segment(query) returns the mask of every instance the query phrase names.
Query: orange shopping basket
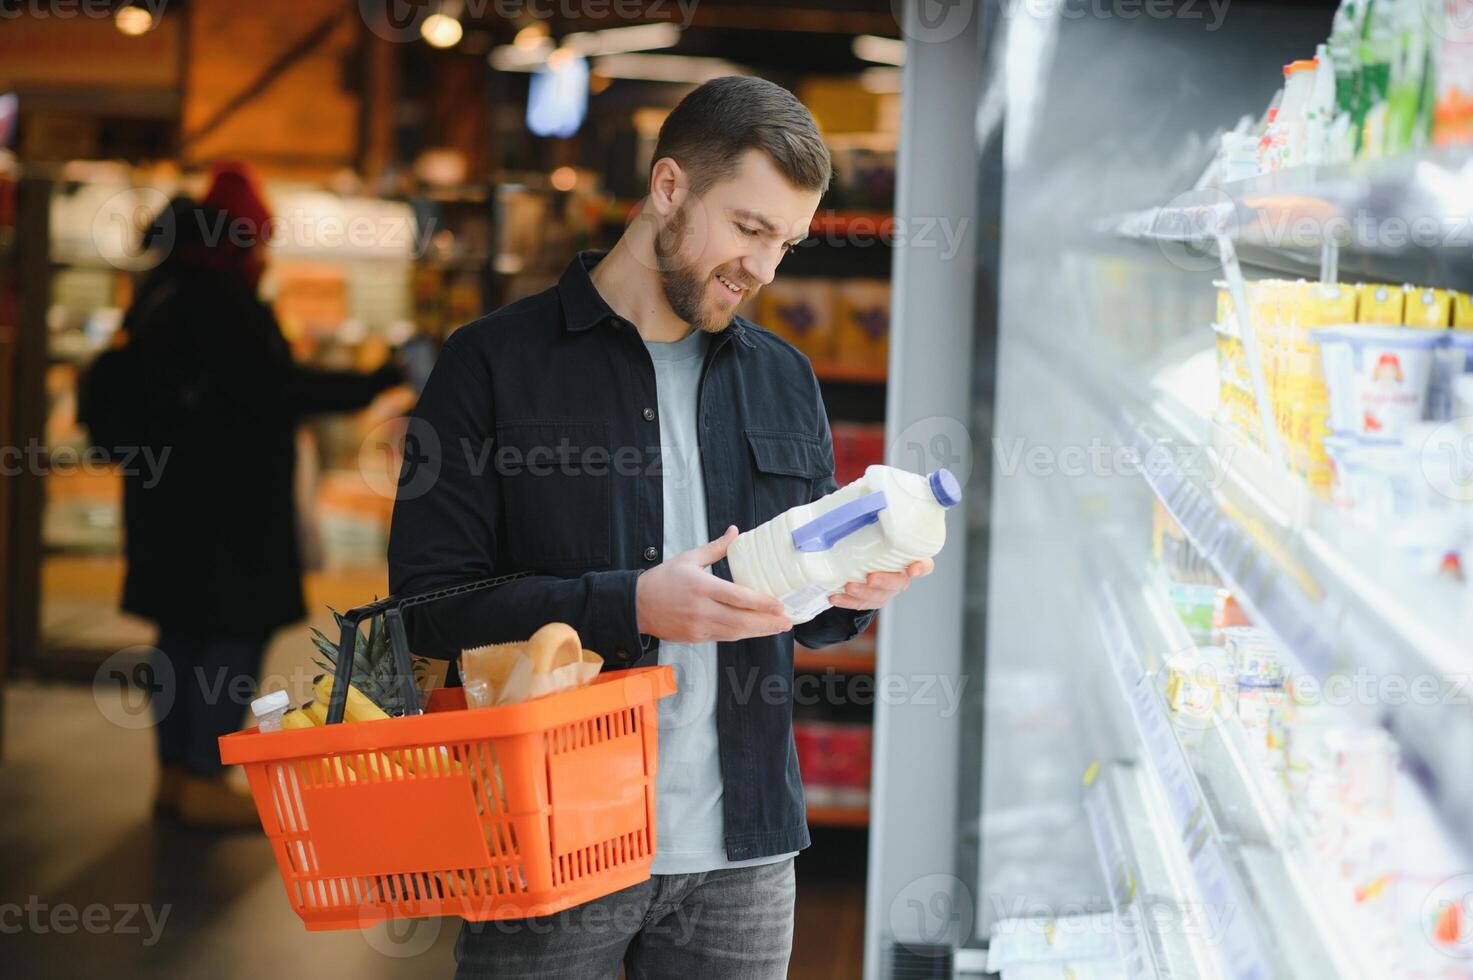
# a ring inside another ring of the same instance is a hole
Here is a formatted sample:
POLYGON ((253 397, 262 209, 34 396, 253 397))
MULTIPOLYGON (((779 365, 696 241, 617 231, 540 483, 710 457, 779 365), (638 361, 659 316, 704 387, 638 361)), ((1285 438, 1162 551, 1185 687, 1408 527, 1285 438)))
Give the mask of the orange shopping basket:
POLYGON ((219 738, 222 762, 244 766, 264 830, 271 841, 289 900, 309 930, 359 928, 384 919, 452 915, 475 921, 547 915, 648 879, 655 846, 655 782, 658 765, 657 700, 676 691, 671 667, 648 667, 605 672, 586 687, 519 704, 467 710, 461 687, 434 691, 425 712, 419 713, 402 614, 404 608, 503 584, 518 574, 358 607, 345 614, 338 663, 351 663, 360 622, 383 613, 405 698, 415 716, 340 725, 347 696, 347 671, 337 671, 326 727, 264 733, 252 729, 219 738))

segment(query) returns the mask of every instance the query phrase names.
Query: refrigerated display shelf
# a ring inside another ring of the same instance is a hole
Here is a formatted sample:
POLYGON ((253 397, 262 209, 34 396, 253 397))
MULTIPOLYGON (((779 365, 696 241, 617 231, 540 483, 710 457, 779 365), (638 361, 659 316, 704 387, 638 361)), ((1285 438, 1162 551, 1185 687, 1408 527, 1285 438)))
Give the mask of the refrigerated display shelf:
POLYGON ((1116 921, 1115 933, 1124 976, 1130 980, 1167 980, 1171 978, 1219 978, 1200 926, 1201 909, 1183 897, 1179 870, 1173 873, 1174 856, 1164 851, 1154 812, 1159 810, 1159 800, 1150 800, 1155 790, 1137 765, 1112 761, 1090 776, 1083 804, 1116 921))
POLYGON ((1269 980, 1277 977, 1346 976, 1321 970, 1327 958, 1317 937, 1311 945, 1304 936, 1276 934, 1262 915, 1248 874, 1242 863, 1242 853, 1258 845, 1224 839, 1209 801, 1174 726, 1162 691, 1161 650, 1135 636, 1145 615, 1128 616, 1123 607, 1127 600, 1107 581, 1097 597, 1096 614, 1112 671, 1139 737, 1140 757, 1159 789, 1166 821, 1159 838, 1178 855, 1189 876, 1200 914, 1221 923, 1222 933, 1212 950, 1218 972, 1230 980, 1269 980))
MULTIPOLYGON (((1221 704, 1210 720, 1172 715, 1162 695, 1166 651, 1180 653, 1198 649, 1174 610, 1159 574, 1139 580, 1126 576, 1105 586, 1097 609, 1113 671, 1123 687, 1137 677, 1130 704, 1142 734, 1142 749, 1160 783, 1183 794, 1167 810, 1209 816, 1217 832, 1221 858, 1272 938, 1271 959, 1279 976, 1300 977, 1375 978, 1435 976, 1448 962, 1433 948, 1410 912, 1422 903, 1416 883, 1444 881, 1468 867, 1410 775, 1400 770, 1395 778, 1395 859, 1383 875, 1364 875, 1358 880, 1344 873, 1345 857, 1337 854, 1333 819, 1316 838, 1292 803, 1283 771, 1269 765, 1270 755, 1257 753, 1237 714, 1221 704), (1402 891, 1400 898, 1381 896, 1382 890, 1402 891)), ((1282 651, 1288 677, 1302 677, 1306 672, 1289 651, 1282 651)), ((1353 712, 1335 709, 1338 725, 1354 726, 1353 712)))
MULTIPOLYGON (((1377 962, 1376 951, 1362 943, 1343 889, 1337 889, 1326 866, 1314 855, 1312 839, 1296 819, 1286 793, 1251 750, 1248 736, 1236 715, 1219 710, 1211 719, 1184 719, 1171 713, 1163 693, 1166 672, 1164 658, 1153 667, 1152 706, 1159 713, 1162 738, 1169 732, 1197 794, 1196 800, 1217 830, 1226 859, 1273 941, 1273 959, 1289 977, 1381 978, 1392 974, 1370 967, 1377 962)), ((1136 635, 1142 649, 1192 653, 1198 647, 1177 617, 1159 576, 1147 576, 1127 602, 1107 593, 1108 616, 1113 615, 1117 641, 1136 635), (1135 609, 1131 630, 1124 627, 1125 608, 1135 609)), ((1110 648, 1117 658, 1129 658, 1130 652, 1118 643, 1110 648)), ((1297 664, 1289 667, 1291 677, 1303 673, 1297 664)))
POLYGON ((1448 826, 1473 854, 1473 784, 1465 778, 1473 749, 1473 699, 1469 699, 1468 678, 1473 675, 1473 606, 1467 588, 1446 579, 1418 573, 1395 547, 1394 527, 1375 532, 1355 525, 1295 476, 1276 469, 1261 451, 1210 418, 1216 383, 1212 351, 1200 351, 1154 373, 1146 407, 1121 407, 1122 435, 1148 462, 1141 468, 1149 485, 1253 618, 1316 677, 1359 673, 1409 687, 1425 680, 1438 686, 1439 696, 1424 704, 1409 696, 1375 706, 1387 712, 1387 725, 1424 776, 1425 788, 1448 826))
POLYGON ((1112 217, 1098 224, 1098 230, 1110 236, 1158 245, 1171 257, 1173 247, 1191 249, 1195 258, 1212 249, 1219 231, 1232 239, 1243 262, 1292 274, 1318 274, 1326 241, 1338 246, 1341 269, 1395 282, 1416 281, 1449 286, 1465 285, 1473 269, 1473 156, 1466 147, 1336 166, 1303 166, 1217 187, 1190 190, 1164 205, 1112 217))
POLYGON ((1253 620, 1320 680, 1333 675, 1361 676, 1403 692, 1370 705, 1395 738, 1445 827, 1466 854, 1473 855, 1473 782, 1465 778, 1473 749, 1473 604, 1467 587, 1431 575, 1414 575, 1397 556, 1392 527, 1377 532, 1355 525, 1297 477, 1277 469, 1261 451, 1211 419, 1217 387, 1213 352, 1206 337, 1189 337, 1146 366, 1128 365, 1101 345, 1070 345, 1041 331, 1026 342, 1050 363, 1068 374, 1078 393, 1102 412, 1135 458, 1146 483, 1253 620), (1438 697, 1418 700, 1405 692, 1423 682, 1437 685, 1438 697))

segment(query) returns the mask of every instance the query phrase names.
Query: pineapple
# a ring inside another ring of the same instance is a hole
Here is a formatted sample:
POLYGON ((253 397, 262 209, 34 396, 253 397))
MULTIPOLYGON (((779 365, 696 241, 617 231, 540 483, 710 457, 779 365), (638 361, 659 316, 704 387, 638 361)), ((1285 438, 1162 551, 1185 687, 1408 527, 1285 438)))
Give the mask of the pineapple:
MULTIPOLYGON (((366 639, 360 629, 357 633, 355 650, 351 666, 350 683, 391 716, 402 716, 405 711, 389 636, 381 615, 370 619, 368 635, 366 639)), ((326 637, 319 629, 311 628, 313 641, 322 657, 314 659, 316 664, 328 673, 337 673, 338 639, 326 637)), ((416 687, 420 690, 421 708, 427 696, 423 690, 428 663, 423 657, 411 656, 416 687)), ((332 611, 340 632, 346 622, 336 610, 332 611)))

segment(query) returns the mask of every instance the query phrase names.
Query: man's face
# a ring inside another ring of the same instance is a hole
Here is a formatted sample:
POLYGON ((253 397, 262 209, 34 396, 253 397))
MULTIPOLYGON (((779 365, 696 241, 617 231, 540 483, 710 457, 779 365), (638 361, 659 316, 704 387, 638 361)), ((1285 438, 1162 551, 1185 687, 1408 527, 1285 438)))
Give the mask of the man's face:
POLYGON ((801 190, 789 183, 763 151, 749 148, 733 178, 713 184, 699 198, 689 197, 656 235, 655 252, 663 291, 673 311, 692 326, 713 333, 726 329, 738 305, 773 279, 778 263, 792 246, 806 237, 821 195, 818 190, 801 190))

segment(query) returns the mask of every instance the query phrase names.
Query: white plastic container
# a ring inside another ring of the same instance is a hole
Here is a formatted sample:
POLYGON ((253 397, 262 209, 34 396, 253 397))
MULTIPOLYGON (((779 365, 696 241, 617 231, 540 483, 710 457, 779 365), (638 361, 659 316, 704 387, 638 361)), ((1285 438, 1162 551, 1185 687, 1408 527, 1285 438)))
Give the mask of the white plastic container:
POLYGON ((261 732, 272 732, 281 730, 282 720, 290 705, 288 694, 283 690, 278 690, 255 699, 251 704, 251 709, 261 732))
POLYGON ((1427 406, 1434 351, 1446 342, 1442 332, 1401 326, 1359 324, 1319 328, 1311 332, 1320 343, 1325 380, 1329 395, 1330 427, 1337 432, 1381 439, 1398 439, 1410 426, 1422 420, 1427 406))
POLYGON ((925 476, 882 465, 871 465, 863 477, 813 503, 797 506, 734 539, 728 551, 728 562, 734 583, 781 599, 788 617, 796 624, 808 621, 831 607, 827 597, 842 590, 846 582, 864 582, 870 572, 901 572, 915 561, 935 556, 945 544, 945 510, 961 501, 961 487, 953 474, 943 468, 925 476))
POLYGON ((1282 100, 1277 111, 1267 127, 1260 145, 1260 171, 1267 172, 1288 169, 1306 162, 1308 139, 1308 114, 1314 93, 1317 64, 1312 58, 1291 63, 1283 68, 1285 81, 1282 100))

